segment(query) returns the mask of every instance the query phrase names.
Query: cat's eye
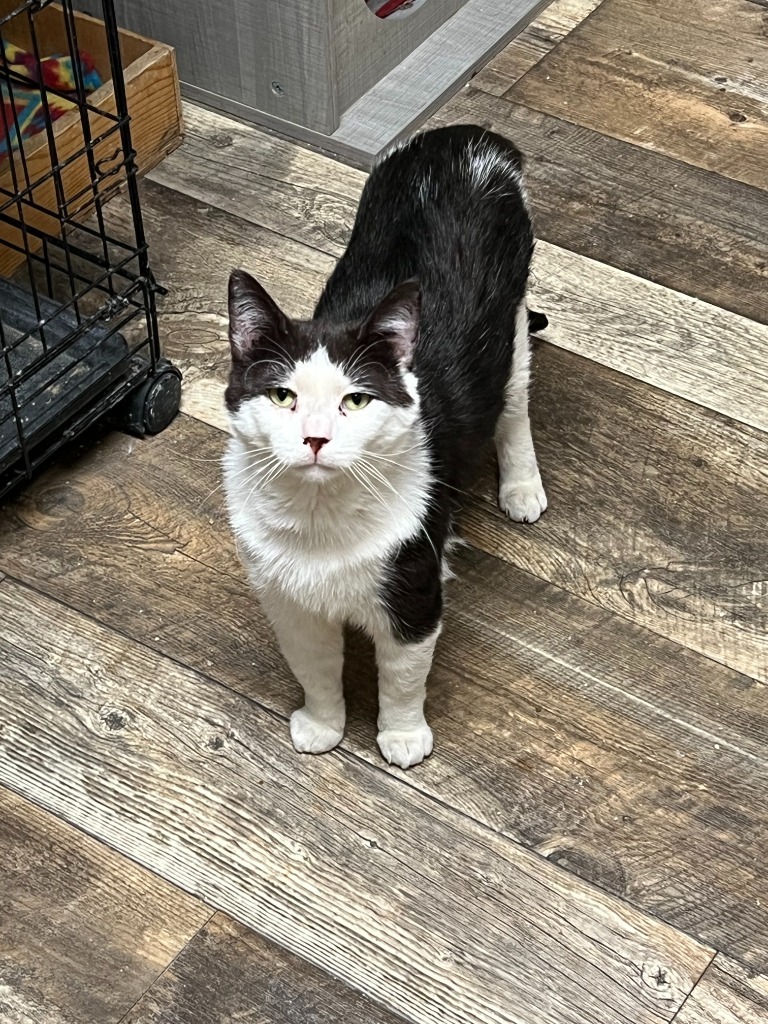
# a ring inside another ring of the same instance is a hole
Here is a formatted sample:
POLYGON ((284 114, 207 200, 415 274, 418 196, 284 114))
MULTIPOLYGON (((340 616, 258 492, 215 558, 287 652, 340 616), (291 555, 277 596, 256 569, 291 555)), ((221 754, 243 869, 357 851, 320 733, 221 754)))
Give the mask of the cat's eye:
POLYGON ((286 388, 279 387, 269 388, 267 394, 271 401, 277 406, 283 408, 290 408, 293 404, 296 398, 295 393, 286 388))
POLYGON ((344 397, 342 404, 346 410, 357 411, 365 408, 371 402, 371 396, 363 393, 353 393, 344 397))

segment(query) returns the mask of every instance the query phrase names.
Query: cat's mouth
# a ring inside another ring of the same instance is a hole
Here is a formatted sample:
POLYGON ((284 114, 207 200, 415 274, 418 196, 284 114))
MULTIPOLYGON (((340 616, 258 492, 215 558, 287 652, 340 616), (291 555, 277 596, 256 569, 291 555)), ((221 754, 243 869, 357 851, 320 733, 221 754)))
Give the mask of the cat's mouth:
POLYGON ((338 470, 338 467, 326 463, 316 462, 300 463, 296 468, 302 470, 306 473, 313 472, 318 475, 324 475, 327 473, 338 470))

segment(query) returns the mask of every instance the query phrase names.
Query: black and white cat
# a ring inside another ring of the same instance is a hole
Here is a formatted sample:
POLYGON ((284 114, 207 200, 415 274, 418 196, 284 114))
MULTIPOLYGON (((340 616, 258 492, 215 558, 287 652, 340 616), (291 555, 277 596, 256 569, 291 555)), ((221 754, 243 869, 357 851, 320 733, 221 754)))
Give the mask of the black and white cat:
MULTIPOLYGON (((362 626, 375 640, 379 677, 378 745, 387 762, 407 769, 431 753, 434 739, 424 716, 425 686, 441 624, 446 553, 455 511, 494 436, 500 465, 499 505, 513 520, 534 522, 547 506, 532 442, 527 408, 530 354, 526 287, 534 240, 523 191, 521 153, 504 138, 476 127, 462 126, 422 133, 389 154, 375 167, 364 189, 349 246, 329 280, 310 322, 289 320, 257 282, 242 270, 231 274, 229 299, 232 366, 226 397, 233 435, 225 460, 225 484, 231 520, 250 579, 275 630, 285 659, 305 691, 305 705, 291 716, 291 735, 297 751, 320 753, 334 748, 342 738, 345 724, 342 672, 344 623, 362 626)), ((531 328, 546 326, 546 317, 531 313, 531 328)))

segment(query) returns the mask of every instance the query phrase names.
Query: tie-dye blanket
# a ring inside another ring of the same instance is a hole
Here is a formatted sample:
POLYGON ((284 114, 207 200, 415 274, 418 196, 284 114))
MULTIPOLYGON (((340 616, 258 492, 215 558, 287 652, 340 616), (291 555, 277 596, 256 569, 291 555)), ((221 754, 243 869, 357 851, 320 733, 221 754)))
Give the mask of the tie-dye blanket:
MULTIPOLYGON (((45 105, 43 101, 43 85, 51 120, 55 120, 75 108, 77 95, 73 59, 69 56, 56 55, 44 58, 38 63, 33 54, 5 41, 4 47, 5 59, 0 66, 0 161, 7 156, 9 150, 18 146, 19 134, 23 140, 45 130, 45 105), (28 79, 30 85, 23 84, 18 78, 28 79)), ((91 93, 101 86, 102 80, 88 54, 80 52, 79 59, 85 91, 91 93)))

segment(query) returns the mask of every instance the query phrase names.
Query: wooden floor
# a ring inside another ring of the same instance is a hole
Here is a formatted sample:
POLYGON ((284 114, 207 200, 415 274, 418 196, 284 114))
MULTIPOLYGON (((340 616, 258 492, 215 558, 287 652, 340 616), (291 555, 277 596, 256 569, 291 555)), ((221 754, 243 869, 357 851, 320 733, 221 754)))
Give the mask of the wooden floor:
POLYGON ((433 758, 407 775, 382 763, 375 749, 375 680, 366 644, 350 644, 349 733, 336 753, 312 760, 292 752, 286 722, 300 696, 244 580, 224 516, 217 465, 225 442, 226 278, 232 265, 248 266, 293 314, 307 314, 349 233, 364 174, 197 108, 187 106, 188 140, 143 186, 155 272, 169 290, 160 318, 164 345, 187 374, 183 416, 153 441, 110 433, 47 473, 1 513, 0 548, 0 1021, 7 1024, 622 1024, 766 1024, 768 1011, 768 16, 764 0, 558 0, 433 120, 434 125, 472 120, 510 134, 529 156, 530 192, 539 236, 534 291, 552 326, 537 351, 532 419, 551 508, 535 526, 512 525, 496 510, 492 465, 465 509, 463 550, 431 681, 429 712, 438 743, 433 758))

